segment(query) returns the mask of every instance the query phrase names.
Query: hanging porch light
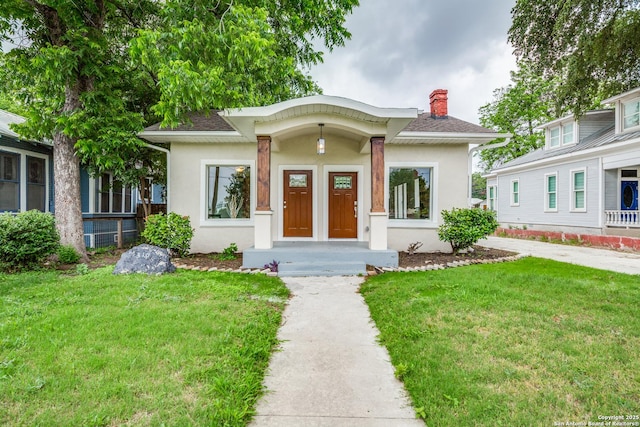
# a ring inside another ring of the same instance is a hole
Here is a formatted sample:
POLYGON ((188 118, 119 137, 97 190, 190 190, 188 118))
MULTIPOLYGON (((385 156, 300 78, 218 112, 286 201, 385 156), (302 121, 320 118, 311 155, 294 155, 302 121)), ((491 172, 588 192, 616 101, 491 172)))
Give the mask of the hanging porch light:
POLYGON ((322 131, 324 125, 325 124, 321 123, 319 124, 320 130, 320 136, 317 141, 317 154, 324 154, 325 152, 325 139, 323 138, 322 131))

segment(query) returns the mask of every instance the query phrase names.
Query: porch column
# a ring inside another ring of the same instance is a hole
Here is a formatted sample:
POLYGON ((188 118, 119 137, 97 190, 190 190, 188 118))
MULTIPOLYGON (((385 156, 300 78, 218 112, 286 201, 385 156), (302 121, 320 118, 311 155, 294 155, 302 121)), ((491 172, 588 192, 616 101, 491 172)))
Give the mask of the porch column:
POLYGON ((370 225, 369 248, 373 250, 387 250, 387 226, 388 218, 384 203, 384 141, 384 137, 372 137, 370 141, 371 143, 371 202, 370 225))
POLYGON ((270 187, 271 137, 267 135, 258 135, 257 140, 257 205, 254 217, 254 247, 257 249, 271 249, 273 245, 271 226, 273 212, 270 207, 270 187))

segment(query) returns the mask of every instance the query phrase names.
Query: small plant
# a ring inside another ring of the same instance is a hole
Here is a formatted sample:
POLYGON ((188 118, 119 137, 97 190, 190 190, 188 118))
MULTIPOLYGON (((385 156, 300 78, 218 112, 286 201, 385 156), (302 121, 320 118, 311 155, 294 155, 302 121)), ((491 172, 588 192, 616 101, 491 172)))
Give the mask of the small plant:
POLYGON ((270 263, 265 264, 263 268, 265 269, 269 269, 272 272, 278 272, 279 261, 274 260, 270 263))
POLYGON ((191 228, 190 221, 188 216, 182 216, 172 212, 166 215, 162 213, 151 215, 147 218, 144 230, 142 234, 143 238, 150 244, 168 249, 172 254, 182 256, 188 254, 194 229, 191 228))
POLYGON ((67 245, 61 245, 58 249, 57 253, 58 257, 60 263, 65 264, 76 264, 80 260, 80 256, 73 246, 67 245))
POLYGON ((76 274, 80 275, 84 275, 88 274, 89 270, 88 265, 84 263, 82 263, 76 265, 76 274))
POLYGON ((450 243, 453 253, 458 254, 461 250, 469 248, 479 240, 493 233, 497 229, 498 225, 494 212, 477 208, 468 208, 460 209, 454 208, 450 211, 444 210, 441 212, 444 222, 438 229, 438 233, 439 239, 450 243))
POLYGON ((421 242, 415 242, 408 245, 407 252, 409 255, 413 255, 419 248, 423 246, 423 243, 421 242))
POLYGON ((47 257, 55 253, 59 246, 59 236, 55 226, 55 220, 52 214, 34 210, 17 213, 16 215, 6 213, 0 214, 0 268, 11 270, 26 268, 32 268, 36 266, 47 257))
POLYGON ((238 250, 238 246, 234 243, 232 243, 227 247, 218 255, 218 259, 223 261, 226 260, 232 260, 236 259, 236 253, 238 250))

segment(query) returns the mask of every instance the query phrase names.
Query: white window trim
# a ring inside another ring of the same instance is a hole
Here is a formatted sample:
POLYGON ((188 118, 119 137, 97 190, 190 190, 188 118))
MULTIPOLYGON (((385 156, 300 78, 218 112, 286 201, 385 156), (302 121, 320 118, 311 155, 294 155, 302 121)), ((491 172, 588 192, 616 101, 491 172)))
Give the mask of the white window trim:
POLYGON ((619 100, 619 106, 617 110, 619 118, 618 122, 619 124, 619 132, 632 132, 640 130, 640 125, 633 126, 631 127, 625 128, 624 123, 624 104, 635 102, 640 102, 640 98, 633 98, 625 100, 619 100))
POLYGON ((519 179, 512 179, 510 182, 510 206, 516 207, 520 205, 520 199, 521 189, 519 183, 519 179), (518 193, 517 191, 518 196, 518 200, 519 201, 515 202, 514 197, 515 192, 513 190, 514 188, 513 184, 517 182, 518 184, 518 193))
POLYGON ((544 175, 544 212, 558 212, 558 171, 553 173, 548 173, 544 175), (555 190, 556 200, 556 208, 550 208, 549 197, 550 193, 548 190, 548 178, 552 176, 556 177, 555 178, 556 186, 555 190))
POLYGON ((570 212, 587 212, 587 168, 579 168, 577 169, 571 169, 569 174, 571 182, 570 185, 570 212), (582 191, 584 192, 584 208, 575 208, 575 183, 574 174, 584 172, 584 187, 582 191))
POLYGON ((26 211, 27 203, 27 156, 44 159, 45 161, 45 212, 50 212, 50 189, 51 183, 49 178, 50 170, 50 157, 45 154, 2 146, 0 150, 9 153, 19 155, 19 212, 26 211))
POLYGON ((250 227, 254 226, 254 216, 256 208, 256 175, 255 160, 240 159, 236 160, 232 160, 226 159, 222 160, 214 159, 201 159, 201 166, 200 195, 200 220, 199 227, 250 227), (207 167, 216 165, 223 166, 230 166, 245 165, 249 166, 251 170, 250 179, 250 218, 237 219, 208 219, 207 188, 207 167))
POLYGON ((388 219, 388 228, 436 228, 439 226, 438 219, 439 215, 438 202, 438 196, 439 190, 438 181, 439 171, 438 173, 439 162, 389 162, 385 164, 385 210, 389 215, 389 201, 390 193, 389 184, 390 170, 393 168, 432 168, 431 184, 431 219, 388 219))
POLYGON ((577 143, 579 134, 579 124, 577 120, 573 119, 568 119, 553 126, 548 128, 545 133, 545 148, 549 150, 554 150, 559 149, 563 147, 574 145, 577 143), (573 140, 564 144, 564 127, 569 124, 573 124, 573 140), (550 146, 551 136, 551 129, 559 129, 559 144, 555 146, 550 146))

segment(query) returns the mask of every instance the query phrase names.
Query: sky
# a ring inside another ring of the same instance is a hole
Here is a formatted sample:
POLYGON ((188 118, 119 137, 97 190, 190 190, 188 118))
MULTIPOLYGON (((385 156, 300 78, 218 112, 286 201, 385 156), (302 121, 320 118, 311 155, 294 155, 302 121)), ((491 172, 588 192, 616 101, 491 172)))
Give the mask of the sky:
POLYGON ((493 100, 493 90, 510 84, 510 72, 516 68, 513 50, 507 41, 507 33, 511 23, 510 11, 516 0, 360 0, 361 5, 348 17, 345 25, 352 35, 345 45, 325 54, 324 63, 310 69, 310 74, 326 95, 342 96, 380 107, 416 108, 429 112, 429 94, 436 89, 448 89, 449 115, 474 123, 479 124, 478 108, 493 100))
POLYGON ((492 100, 494 89, 508 85, 510 81, 510 72, 516 68, 512 49, 507 42, 507 33, 511 23, 510 12, 516 0, 360 0, 361 5, 355 8, 345 24, 353 37, 343 46, 325 54, 324 63, 309 69, 310 74, 323 90, 324 94, 347 97, 378 107, 416 108, 429 111, 428 96, 434 89, 448 89, 450 115, 479 125, 478 108, 492 100))

